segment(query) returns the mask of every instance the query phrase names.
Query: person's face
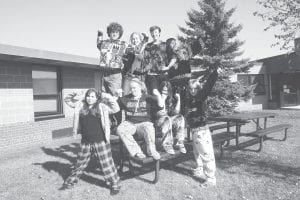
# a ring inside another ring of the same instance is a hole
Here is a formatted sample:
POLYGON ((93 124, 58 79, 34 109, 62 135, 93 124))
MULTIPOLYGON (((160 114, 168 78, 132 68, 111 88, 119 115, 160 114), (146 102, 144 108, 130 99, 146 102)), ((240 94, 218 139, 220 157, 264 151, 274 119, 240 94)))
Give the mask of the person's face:
POLYGON ((97 100, 96 93, 94 92, 92 92, 86 96, 86 102, 90 105, 91 105, 95 104, 97 100))
POLYGON ((176 41, 175 40, 171 40, 170 45, 171 49, 176 49, 176 41))
POLYGON ((134 82, 131 82, 130 85, 131 94, 135 97, 142 95, 141 94, 141 87, 138 83, 134 82))
POLYGON ((164 97, 168 96, 168 90, 167 86, 165 86, 163 87, 161 92, 162 96, 166 96, 164 97))
POLYGON ((158 40, 160 37, 160 33, 158 29, 153 30, 151 33, 151 37, 152 35, 153 40, 158 40))
POLYGON ((120 35, 121 34, 117 31, 114 31, 110 33, 110 39, 113 40, 118 40, 120 35))
POLYGON ((141 41, 139 35, 135 34, 133 36, 132 34, 131 41, 132 45, 136 46, 136 45, 140 44, 141 41))
POLYGON ((191 96, 196 96, 197 92, 198 94, 199 89, 199 85, 196 83, 190 83, 189 86, 189 92, 191 96))

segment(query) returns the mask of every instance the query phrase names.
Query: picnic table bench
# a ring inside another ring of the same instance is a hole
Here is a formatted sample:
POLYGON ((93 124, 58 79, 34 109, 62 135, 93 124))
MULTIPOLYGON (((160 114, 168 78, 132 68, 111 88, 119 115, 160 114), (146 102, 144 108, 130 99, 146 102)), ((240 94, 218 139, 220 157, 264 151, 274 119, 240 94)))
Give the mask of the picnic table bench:
POLYGON ((287 129, 293 126, 289 124, 281 124, 275 125, 271 127, 267 127, 267 119, 272 118, 277 115, 273 113, 263 112, 246 112, 244 113, 240 113, 224 116, 213 118, 214 121, 218 121, 230 123, 235 123, 236 127, 236 131, 234 132, 227 131, 222 133, 218 136, 213 136, 213 142, 220 145, 221 157, 223 154, 223 149, 222 144, 226 138, 230 140, 235 138, 236 142, 236 146, 225 148, 229 150, 237 149, 241 149, 255 144, 259 142, 260 145, 257 151, 258 152, 262 150, 264 140, 268 139, 266 136, 271 133, 278 132, 284 130, 284 134, 283 142, 287 137, 287 129), (248 133, 241 133, 241 127, 243 123, 253 121, 256 125, 256 130, 248 133), (254 139, 246 141, 242 143, 239 143, 239 138, 242 136, 247 136, 254 137, 254 139), (264 125, 262 128, 260 125, 260 118, 264 118, 264 125))

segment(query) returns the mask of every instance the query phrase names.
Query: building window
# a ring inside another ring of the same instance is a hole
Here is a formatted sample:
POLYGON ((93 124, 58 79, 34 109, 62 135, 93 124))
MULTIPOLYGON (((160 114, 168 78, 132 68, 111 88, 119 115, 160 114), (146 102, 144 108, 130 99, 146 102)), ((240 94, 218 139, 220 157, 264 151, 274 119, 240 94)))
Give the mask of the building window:
POLYGON ((36 119, 42 119, 46 117, 52 116, 56 116, 62 114, 61 97, 61 93, 60 74, 57 68, 53 67, 34 67, 32 71, 33 88, 34 110, 34 115, 36 119))
POLYGON ((237 80, 245 86, 255 85, 254 92, 257 95, 265 95, 266 93, 265 87, 264 74, 238 74, 237 76, 237 80))

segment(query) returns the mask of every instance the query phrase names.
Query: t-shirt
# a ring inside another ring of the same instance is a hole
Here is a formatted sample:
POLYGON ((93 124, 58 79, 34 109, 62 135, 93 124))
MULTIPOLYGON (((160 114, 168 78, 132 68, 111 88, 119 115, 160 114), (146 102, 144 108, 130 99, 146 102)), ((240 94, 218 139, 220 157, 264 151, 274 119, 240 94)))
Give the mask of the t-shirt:
POLYGON ((89 113, 86 115, 80 114, 79 121, 80 124, 82 137, 81 142, 87 144, 95 143, 99 143, 106 140, 105 139, 105 138, 103 129, 100 118, 95 116, 90 113, 89 113))
POLYGON ((111 40, 103 40, 98 46, 99 51, 100 49, 100 61, 99 63, 100 69, 107 71, 117 71, 121 72, 121 70, 123 67, 123 63, 122 59, 124 54, 125 54, 126 44, 124 41, 116 40, 115 41, 111 40))
POLYGON ((143 94, 142 95, 139 99, 134 99, 133 95, 131 94, 130 94, 123 97, 119 98, 118 103, 119 101, 120 108, 124 110, 125 111, 126 121, 128 121, 134 123, 138 123, 142 122, 151 121, 150 108, 157 105, 157 100, 154 96, 143 94))
POLYGON ((168 61, 166 51, 166 43, 164 42, 158 43, 160 44, 154 44, 153 42, 147 44, 144 51, 144 67, 146 71, 150 71, 152 73, 159 73, 166 65, 167 67, 168 61))

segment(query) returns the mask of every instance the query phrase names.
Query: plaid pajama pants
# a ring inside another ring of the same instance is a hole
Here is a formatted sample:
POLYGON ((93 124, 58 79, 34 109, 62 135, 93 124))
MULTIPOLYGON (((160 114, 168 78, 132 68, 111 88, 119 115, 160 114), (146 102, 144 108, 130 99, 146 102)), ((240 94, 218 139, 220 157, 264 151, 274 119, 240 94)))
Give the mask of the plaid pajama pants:
POLYGON ((78 155, 76 164, 75 164, 70 176, 65 180, 65 184, 74 184, 79 181, 78 180, 82 174, 84 169, 86 168, 90 160, 91 156, 91 154, 95 154, 96 157, 101 166, 106 182, 111 183, 116 183, 119 181, 119 177, 113 161, 112 156, 111 147, 109 143, 101 142, 102 143, 86 144, 81 143, 81 149, 78 155))

